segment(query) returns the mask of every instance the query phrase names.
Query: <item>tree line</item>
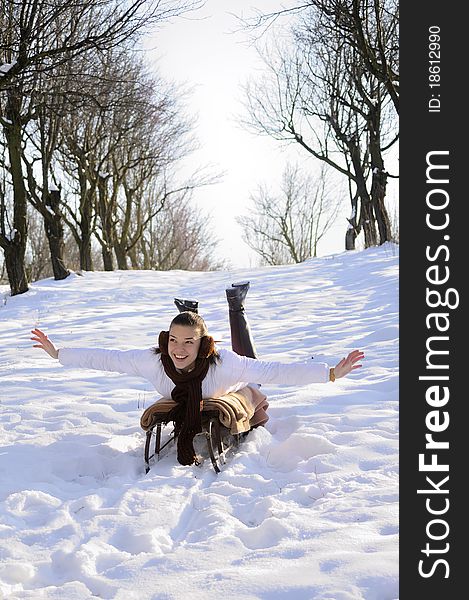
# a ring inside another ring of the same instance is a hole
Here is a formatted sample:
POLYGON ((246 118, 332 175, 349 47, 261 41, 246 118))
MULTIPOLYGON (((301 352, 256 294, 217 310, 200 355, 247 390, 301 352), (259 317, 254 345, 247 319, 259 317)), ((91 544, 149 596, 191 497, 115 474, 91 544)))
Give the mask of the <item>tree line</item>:
POLYGON ((28 282, 38 276, 51 274, 57 279, 67 278, 71 264, 83 270, 92 270, 97 261, 104 270, 135 268, 186 268, 207 269, 216 267, 205 219, 190 207, 190 196, 195 187, 211 183, 207 177, 195 175, 182 182, 175 176, 177 163, 194 148, 191 120, 184 114, 184 91, 165 81, 149 68, 138 49, 138 41, 143 32, 167 19, 197 8, 204 3, 194 0, 162 1, 133 1, 92 0, 52 2, 27 0, 0 0, 0 15, 0 244, 12 295, 27 292, 28 282), (44 248, 43 226, 48 247, 44 248))
MULTIPOLYGON (((71 268, 211 269, 225 266, 212 255, 216 242, 207 230, 207 220, 191 206, 191 194, 195 188, 212 182, 197 173, 182 181, 176 176, 178 162, 195 147, 190 118, 184 112, 184 90, 164 80, 148 66, 137 45, 144 32, 164 21, 203 6, 203 0, 91 0, 51 2, 32 0, 0 0, 0 247, 3 252, 3 263, 13 296, 28 290, 28 282, 42 276, 67 277, 71 268)), ((398 52, 398 5, 396 0, 307 0, 275 13, 260 12, 242 25, 263 41, 270 39, 260 50, 265 66, 264 74, 245 86, 246 110, 243 125, 258 134, 266 134, 283 143, 295 143, 314 163, 323 165, 318 176, 287 163, 278 193, 262 185, 252 193, 250 214, 238 218, 247 244, 259 255, 261 264, 299 262, 317 254, 317 245, 337 217, 338 200, 329 183, 332 171, 346 180, 351 211, 344 237, 345 249, 354 249, 357 237, 363 233, 365 247, 384 243, 395 236, 385 203, 387 180, 394 175, 386 169, 387 152, 398 142, 399 85, 398 52), (286 26, 280 23, 283 16, 294 17, 286 26)))

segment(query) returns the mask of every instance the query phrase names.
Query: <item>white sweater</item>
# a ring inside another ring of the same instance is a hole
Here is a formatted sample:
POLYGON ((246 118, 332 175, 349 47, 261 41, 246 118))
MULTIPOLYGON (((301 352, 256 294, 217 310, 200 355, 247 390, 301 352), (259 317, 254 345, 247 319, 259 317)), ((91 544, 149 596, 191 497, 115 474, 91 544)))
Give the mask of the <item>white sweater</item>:
MULTIPOLYGON (((259 360, 240 356, 229 350, 223 349, 219 351, 220 360, 210 366, 207 374, 202 383, 202 398, 216 398, 230 392, 239 390, 250 382, 262 384, 275 383, 289 385, 303 385, 311 383, 325 383, 329 381, 329 366, 325 363, 317 363, 311 360, 287 364, 259 360)), ((165 372, 159 355, 151 349, 126 351, 85 348, 62 348, 59 352, 59 362, 66 367, 75 367, 117 372, 142 377, 149 381, 163 397, 170 397, 174 384, 165 372)))

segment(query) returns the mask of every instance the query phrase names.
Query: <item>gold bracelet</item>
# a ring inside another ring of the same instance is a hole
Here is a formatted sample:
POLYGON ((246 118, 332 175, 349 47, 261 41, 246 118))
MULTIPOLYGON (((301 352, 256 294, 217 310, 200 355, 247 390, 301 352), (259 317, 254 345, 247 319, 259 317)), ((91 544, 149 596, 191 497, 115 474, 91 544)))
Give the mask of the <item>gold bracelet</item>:
POLYGON ((329 379, 331 382, 335 382, 336 378, 334 370, 334 368, 330 368, 329 373, 329 379))

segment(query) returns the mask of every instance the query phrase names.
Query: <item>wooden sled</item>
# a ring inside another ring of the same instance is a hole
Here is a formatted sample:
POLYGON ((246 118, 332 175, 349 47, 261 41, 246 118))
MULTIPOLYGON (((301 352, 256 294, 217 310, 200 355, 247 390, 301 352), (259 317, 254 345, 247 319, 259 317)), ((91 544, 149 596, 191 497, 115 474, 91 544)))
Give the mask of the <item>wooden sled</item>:
MULTIPOLYGON (((225 463, 226 454, 232 448, 236 448, 252 429, 266 423, 268 419, 266 411, 268 407, 267 397, 258 389, 247 386, 235 392, 231 392, 219 398, 204 398, 201 411, 202 431, 199 435, 205 436, 207 449, 214 469, 217 474, 221 471, 220 466, 225 463)), ((146 472, 150 471, 150 460, 155 457, 158 461, 161 456, 161 451, 175 440, 174 429, 167 441, 162 445, 162 429, 170 411, 174 406, 174 401, 162 398, 147 408, 142 415, 140 422, 142 428, 146 433, 146 439, 144 456, 146 465, 146 472)))
MULTIPOLYGON (((217 474, 221 471, 220 466, 226 462, 226 454, 230 449, 239 447, 240 442, 250 432, 244 432, 236 434, 231 434, 227 428, 220 423, 219 414, 219 410, 204 410, 201 412, 202 422, 202 432, 196 435, 201 435, 205 436, 208 453, 213 467, 217 474), (229 437, 231 440, 228 444, 229 437)), ((150 426, 146 432, 146 439, 144 455, 146 466, 146 474, 150 469, 150 460, 155 457, 159 461, 161 451, 175 440, 174 429, 169 438, 163 445, 161 445, 163 424, 167 413, 161 412, 153 415, 153 420, 150 426), (155 439, 152 453, 152 438, 155 439)))

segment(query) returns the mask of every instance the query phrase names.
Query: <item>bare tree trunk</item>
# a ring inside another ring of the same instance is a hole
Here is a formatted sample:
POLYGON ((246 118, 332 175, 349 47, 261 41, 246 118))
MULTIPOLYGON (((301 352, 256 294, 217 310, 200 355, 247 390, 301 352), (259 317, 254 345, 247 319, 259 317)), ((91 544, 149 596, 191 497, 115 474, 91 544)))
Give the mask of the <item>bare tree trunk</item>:
POLYGON ((372 201, 368 192, 361 162, 359 148, 355 145, 351 145, 350 148, 351 159, 353 164, 355 176, 355 181, 357 188, 357 193, 361 200, 361 212, 359 222, 359 226, 363 229, 365 240, 365 249, 377 245, 377 235, 374 215, 372 201))
POLYGON ((93 266, 91 252, 91 237, 89 236, 81 239, 79 246, 80 266, 80 270, 90 271, 94 271, 93 266))
POLYGON ((127 256, 125 244, 115 242, 114 247, 114 251, 117 259, 118 269, 123 270, 128 270, 127 260, 126 256, 127 256))
POLYGON ((27 195, 21 159, 22 135, 21 112, 21 93, 13 88, 7 94, 6 116, 9 122, 4 131, 7 144, 13 188, 14 208, 13 231, 10 235, 10 242, 5 250, 5 263, 7 271, 12 295, 20 294, 29 290, 24 261, 25 257, 27 238, 27 195))
POLYGON ((80 237, 79 244, 80 266, 81 269, 87 271, 93 271, 92 254, 92 246, 91 242, 93 226, 92 225, 92 203, 88 198, 88 192, 85 199, 82 198, 80 204, 80 237))
POLYGON ((392 239, 392 229, 388 213, 384 201, 386 192, 387 174, 384 170, 380 170, 375 168, 373 173, 371 193, 373 207, 379 232, 379 243, 380 245, 392 239))
POLYGON ((386 193, 387 177, 388 175, 384 168, 384 164, 379 137, 376 133, 380 127, 380 111, 379 106, 374 106, 370 112, 368 129, 370 136, 369 146, 372 165, 372 174, 371 199, 378 228, 380 245, 392 239, 392 230, 390 221, 384 201, 386 193))
POLYGON ((132 269, 133 269, 137 270, 141 268, 139 262, 137 255, 137 245, 135 245, 129 250, 127 254, 128 254, 131 264, 132 269))
POLYGON ((151 220, 149 226, 147 230, 149 234, 148 237, 150 242, 147 242, 144 235, 139 241, 140 251, 143 261, 142 269, 146 270, 150 270, 152 268, 151 261, 151 256, 153 253, 153 231, 152 222, 151 220))
POLYGON ((114 248, 119 270, 128 270, 127 257, 130 244, 130 232, 132 221, 132 214, 133 198, 135 191, 129 187, 124 178, 123 182, 123 186, 125 197, 124 217, 121 221, 120 226, 120 233, 115 230, 113 238, 114 240, 114 248))
POLYGON ((356 250, 355 242, 356 244, 356 239, 360 232, 360 228, 357 221, 358 209, 358 201, 359 199, 357 193, 351 198, 352 212, 352 216, 348 219, 349 223, 349 226, 346 233, 345 240, 345 250, 356 250))
POLYGON ((345 248, 347 251, 351 250, 355 250, 355 245, 356 237, 357 237, 355 229, 352 226, 347 229, 345 239, 345 248))
POLYGON ((127 262, 127 255, 124 248, 120 245, 122 244, 118 244, 114 246, 114 251, 116 255, 117 263, 117 268, 122 270, 123 271, 127 271, 128 267, 127 262))
POLYGON ((361 213, 360 220, 361 226, 363 230, 365 239, 365 248, 373 247, 377 245, 377 236, 374 217, 372 204, 369 198, 365 202, 362 198, 361 207, 361 213))
POLYGON ((4 259, 12 296, 28 291, 28 287, 24 262, 24 252, 20 245, 13 242, 4 249, 4 259))
POLYGON ((51 262, 55 280, 64 280, 71 272, 66 268, 63 256, 64 256, 64 230, 60 220, 53 219, 52 221, 45 221, 45 229, 49 244, 51 262))
POLYGON ((113 244, 113 222, 112 209, 115 208, 115 203, 113 200, 109 201, 106 177, 104 177, 98 174, 98 199, 97 208, 101 224, 101 238, 97 237, 100 243, 104 269, 106 271, 114 271, 114 266, 112 250, 113 244))
POLYGON ((55 280, 61 280, 66 278, 71 272, 65 267, 64 252, 64 229, 60 212, 60 190, 53 190, 48 193, 49 204, 54 214, 49 214, 44 220, 45 231, 48 239, 52 266, 55 280))
POLYGON ((114 269, 113 256, 111 251, 107 246, 103 245, 102 248, 102 252, 103 266, 105 271, 113 271, 114 269))

